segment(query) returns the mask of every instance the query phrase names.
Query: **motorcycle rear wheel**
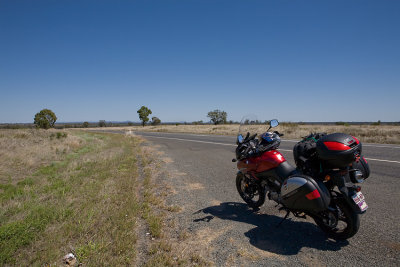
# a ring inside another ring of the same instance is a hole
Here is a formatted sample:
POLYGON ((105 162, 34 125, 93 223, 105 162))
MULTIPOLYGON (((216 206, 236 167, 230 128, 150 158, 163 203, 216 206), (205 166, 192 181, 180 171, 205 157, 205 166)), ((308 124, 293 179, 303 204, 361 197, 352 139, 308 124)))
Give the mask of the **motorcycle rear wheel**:
POLYGON ((323 218, 320 216, 315 216, 314 220, 319 227, 326 233, 331 237, 335 239, 344 240, 352 237, 358 232, 360 224, 360 220, 359 215, 352 210, 349 206, 344 199, 335 199, 333 207, 336 210, 334 211, 325 212, 323 218))
POLYGON ((238 173, 236 179, 236 186, 239 194, 243 200, 247 203, 249 207, 254 208, 258 208, 262 205, 263 205, 265 201, 266 193, 265 191, 259 182, 255 181, 252 179, 241 173, 238 173))

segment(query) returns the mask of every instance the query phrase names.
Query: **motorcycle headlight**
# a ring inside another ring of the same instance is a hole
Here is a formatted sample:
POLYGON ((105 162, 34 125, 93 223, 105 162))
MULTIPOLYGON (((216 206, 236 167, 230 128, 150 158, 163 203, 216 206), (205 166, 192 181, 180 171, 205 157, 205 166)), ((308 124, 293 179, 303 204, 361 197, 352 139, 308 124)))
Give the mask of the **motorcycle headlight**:
POLYGON ((359 170, 358 169, 351 171, 350 174, 351 181, 354 183, 360 183, 364 182, 364 178, 363 173, 359 170))

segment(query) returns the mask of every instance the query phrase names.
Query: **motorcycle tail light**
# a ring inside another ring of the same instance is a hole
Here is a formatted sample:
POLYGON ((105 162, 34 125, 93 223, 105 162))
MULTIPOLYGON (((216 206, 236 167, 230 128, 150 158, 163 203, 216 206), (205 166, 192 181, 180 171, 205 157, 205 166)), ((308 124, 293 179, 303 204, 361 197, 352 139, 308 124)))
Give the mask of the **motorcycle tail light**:
POLYGON ((326 175, 324 179, 324 182, 328 182, 331 178, 331 176, 330 175, 326 175))
POLYGON ((354 189, 356 189, 356 192, 360 192, 361 191, 361 187, 359 186, 358 186, 354 189))
POLYGON ((306 194, 307 199, 311 200, 316 199, 321 197, 319 191, 316 189, 310 193, 306 194))

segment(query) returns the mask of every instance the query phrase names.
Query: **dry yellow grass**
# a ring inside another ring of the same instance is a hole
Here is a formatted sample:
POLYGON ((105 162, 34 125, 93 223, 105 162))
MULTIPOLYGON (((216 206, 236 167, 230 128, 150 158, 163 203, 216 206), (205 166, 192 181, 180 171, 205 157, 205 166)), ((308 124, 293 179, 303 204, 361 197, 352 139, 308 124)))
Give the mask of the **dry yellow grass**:
MULTIPOLYGON (((400 126, 388 125, 351 125, 347 126, 343 125, 305 125, 293 123, 281 123, 278 127, 273 129, 285 134, 284 139, 299 139, 313 132, 324 132, 328 133, 341 132, 353 135, 363 142, 374 143, 400 144, 400 126)), ((237 135, 239 128, 239 124, 233 124, 231 125, 164 125, 140 127, 141 126, 126 127, 98 128, 95 130, 122 130, 135 132, 136 131, 162 132, 181 133, 209 134, 224 135, 237 135)), ((268 129, 267 125, 257 125, 251 130, 259 134, 263 133, 268 129)))
POLYGON ((68 135, 65 131, 55 130, 40 130, 34 129, 28 130, 0 130, 0 183, 5 183, 11 181, 15 183, 34 173, 37 169, 50 161, 57 161, 73 150, 83 145, 85 141, 73 135, 68 135))

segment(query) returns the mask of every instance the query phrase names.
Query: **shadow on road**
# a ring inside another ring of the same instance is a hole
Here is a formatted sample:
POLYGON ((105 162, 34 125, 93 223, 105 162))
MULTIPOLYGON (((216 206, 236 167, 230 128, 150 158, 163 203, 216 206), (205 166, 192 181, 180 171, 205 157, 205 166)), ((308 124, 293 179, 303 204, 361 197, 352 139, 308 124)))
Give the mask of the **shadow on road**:
POLYGON ((194 214, 206 213, 206 217, 195 219, 194 222, 205 222, 209 223, 216 217, 222 219, 254 225, 256 227, 243 234, 250 239, 249 240, 252 245, 260 249, 274 253, 284 255, 295 255, 304 247, 309 247, 321 250, 330 251, 337 251, 349 244, 348 241, 339 241, 328 239, 324 233, 314 224, 306 221, 293 221, 289 219, 285 221, 278 227, 276 226, 281 222, 282 217, 272 215, 256 213, 245 204, 232 202, 226 202, 216 206, 212 206, 198 211, 194 214))

